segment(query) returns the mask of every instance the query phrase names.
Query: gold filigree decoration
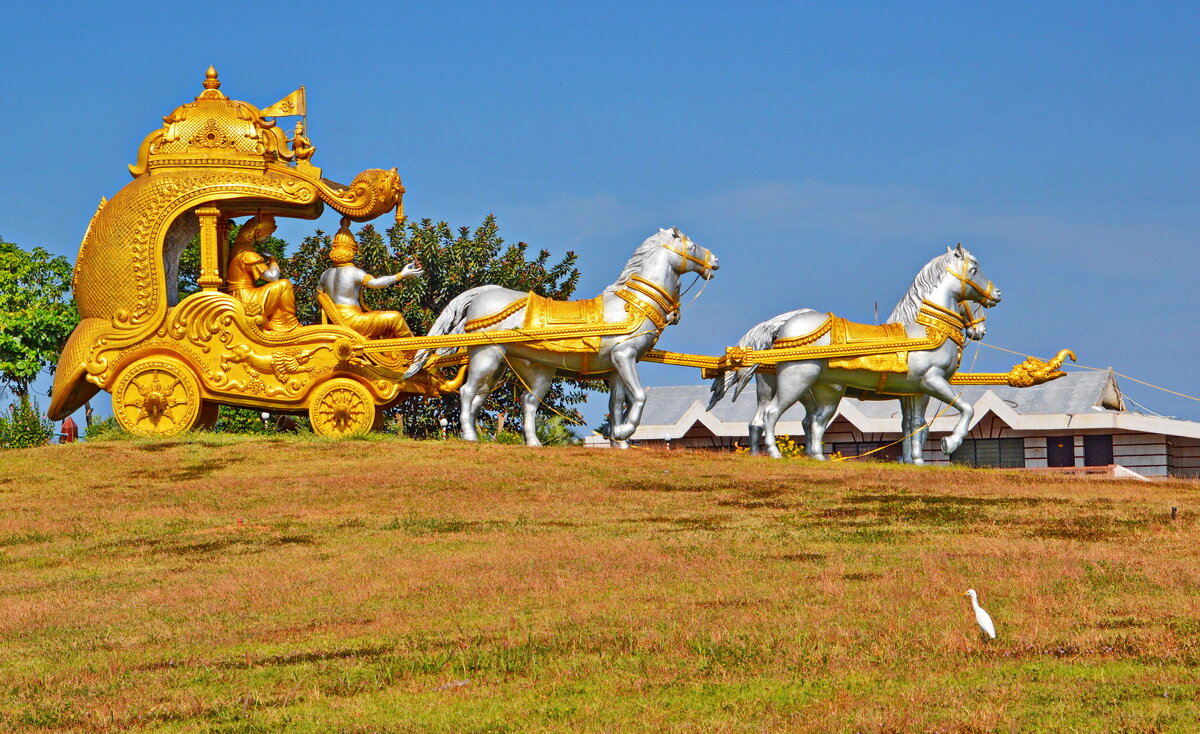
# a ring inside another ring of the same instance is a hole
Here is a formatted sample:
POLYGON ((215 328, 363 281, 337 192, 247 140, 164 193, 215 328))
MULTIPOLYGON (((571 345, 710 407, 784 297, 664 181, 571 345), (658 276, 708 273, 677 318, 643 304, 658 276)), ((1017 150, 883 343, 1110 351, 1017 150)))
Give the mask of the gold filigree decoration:
POLYGON ((213 149, 214 148, 221 148, 232 147, 233 142, 224 131, 218 128, 217 123, 215 119, 210 118, 206 122, 201 130, 194 135, 189 142, 196 147, 213 149))

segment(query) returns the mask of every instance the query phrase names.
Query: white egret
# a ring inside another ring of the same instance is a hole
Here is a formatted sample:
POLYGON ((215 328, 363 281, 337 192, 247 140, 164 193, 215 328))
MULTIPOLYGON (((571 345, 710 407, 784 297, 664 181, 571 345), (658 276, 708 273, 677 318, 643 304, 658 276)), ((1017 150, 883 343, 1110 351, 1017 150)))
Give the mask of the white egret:
POLYGON ((976 621, 984 636, 991 639, 996 639, 995 629, 990 615, 978 604, 977 595, 974 589, 969 589, 963 595, 971 599, 976 621))

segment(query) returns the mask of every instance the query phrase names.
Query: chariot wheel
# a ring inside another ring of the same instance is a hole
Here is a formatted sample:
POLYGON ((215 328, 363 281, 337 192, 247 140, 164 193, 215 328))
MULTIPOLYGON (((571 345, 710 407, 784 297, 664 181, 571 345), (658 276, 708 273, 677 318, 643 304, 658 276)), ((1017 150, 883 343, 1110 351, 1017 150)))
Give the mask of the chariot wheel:
POLYGON ((139 361, 125 368, 119 375, 113 391, 114 415, 122 428, 132 434, 153 437, 166 437, 194 428, 200 417, 202 400, 198 381, 191 369, 178 359, 167 357, 153 357, 139 361))
POLYGON ((314 390, 309 399, 309 419, 315 433, 324 436, 337 438, 362 434, 370 431, 375 423, 376 413, 373 397, 367 389, 357 381, 345 378, 336 378, 323 383, 314 390))

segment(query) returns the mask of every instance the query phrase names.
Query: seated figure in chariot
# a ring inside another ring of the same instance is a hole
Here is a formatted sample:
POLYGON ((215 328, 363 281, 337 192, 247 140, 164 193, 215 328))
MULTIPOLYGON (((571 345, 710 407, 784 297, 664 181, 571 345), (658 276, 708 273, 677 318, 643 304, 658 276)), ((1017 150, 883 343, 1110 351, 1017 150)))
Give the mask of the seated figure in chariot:
POLYGON ((265 258, 256 249, 258 245, 266 240, 276 229, 274 216, 261 214, 254 217, 242 226, 236 237, 228 263, 227 280, 229 293, 244 304, 248 316, 263 316, 265 329, 272 331, 289 331, 299 326, 296 311, 294 290, 291 281, 281 277, 281 271, 274 255, 265 258), (264 285, 255 285, 259 279, 266 281, 264 285))
POLYGON ((412 336, 412 332, 400 311, 370 311, 361 304, 362 288, 385 288, 405 279, 419 277, 424 271, 414 263, 406 264, 400 273, 375 277, 354 265, 358 245, 349 228, 350 220, 343 217, 340 229, 334 236, 329 256, 334 265, 320 276, 318 286, 318 302, 332 322, 348 327, 369 338, 385 339, 412 336))

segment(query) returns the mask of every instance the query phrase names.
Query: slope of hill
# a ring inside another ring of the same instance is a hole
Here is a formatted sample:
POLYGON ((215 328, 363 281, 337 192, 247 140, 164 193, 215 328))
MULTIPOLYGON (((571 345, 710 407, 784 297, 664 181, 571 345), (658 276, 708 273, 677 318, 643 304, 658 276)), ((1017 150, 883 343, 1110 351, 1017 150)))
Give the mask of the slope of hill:
POLYGON ((758 460, 743 456, 644 451, 620 452, 398 441, 206 440, 100 443, 4 452, 0 477, 0 728, 6 731, 447 731, 1137 731, 1185 730, 1200 718, 1200 483, 1075 480, 986 471, 758 460), (998 640, 981 642, 964 591, 971 587, 996 621, 998 640))

